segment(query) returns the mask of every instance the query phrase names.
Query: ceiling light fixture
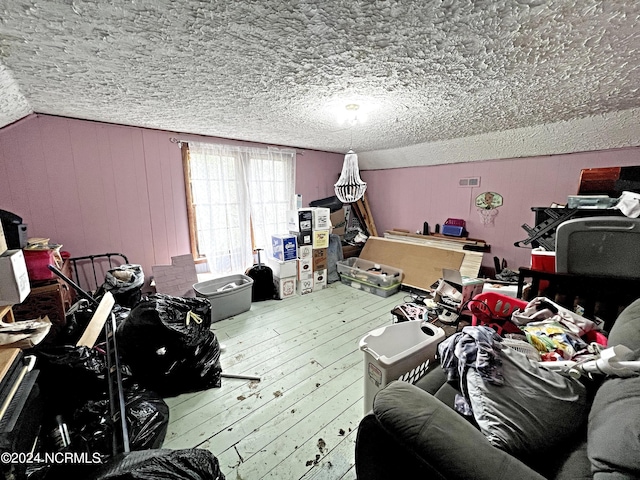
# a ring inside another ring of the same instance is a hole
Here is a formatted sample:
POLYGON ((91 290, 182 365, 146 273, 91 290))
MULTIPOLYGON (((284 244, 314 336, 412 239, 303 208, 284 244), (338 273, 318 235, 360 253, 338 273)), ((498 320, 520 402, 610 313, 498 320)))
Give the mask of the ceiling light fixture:
POLYGON ((349 150, 344 159, 341 175, 334 187, 336 195, 341 202, 346 203, 352 203, 357 201, 362 198, 366 190, 367 184, 361 180, 359 172, 357 155, 353 150, 349 150))
POLYGON ((359 104, 353 103, 349 103, 342 109, 338 113, 338 124, 347 124, 351 126, 355 126, 357 124, 362 123, 366 121, 366 117, 365 113, 361 109, 359 104))

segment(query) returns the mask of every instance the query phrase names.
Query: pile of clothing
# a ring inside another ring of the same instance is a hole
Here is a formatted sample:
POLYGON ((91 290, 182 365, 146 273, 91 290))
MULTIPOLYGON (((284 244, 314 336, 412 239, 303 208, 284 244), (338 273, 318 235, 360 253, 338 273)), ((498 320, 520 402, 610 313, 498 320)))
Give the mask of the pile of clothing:
POLYGON ((537 297, 530 301, 523 310, 517 310, 512 314, 511 321, 517 325, 526 337, 527 341, 536 348, 540 355, 542 361, 571 360, 578 361, 597 354, 601 348, 606 347, 606 337, 601 333, 599 325, 559 305, 544 297, 537 297))

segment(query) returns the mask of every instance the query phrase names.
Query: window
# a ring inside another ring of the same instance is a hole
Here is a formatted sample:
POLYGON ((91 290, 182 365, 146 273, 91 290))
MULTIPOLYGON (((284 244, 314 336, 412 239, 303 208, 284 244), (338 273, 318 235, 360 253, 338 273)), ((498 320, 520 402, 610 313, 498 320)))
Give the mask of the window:
POLYGON ((293 208, 293 197, 295 189, 295 150, 268 148, 252 148, 194 142, 187 145, 183 145, 183 157, 188 188, 187 197, 192 248, 198 257, 206 257, 211 272, 218 275, 226 275, 232 273, 242 273, 253 264, 253 248, 270 249, 271 234, 288 232, 286 211, 293 208))

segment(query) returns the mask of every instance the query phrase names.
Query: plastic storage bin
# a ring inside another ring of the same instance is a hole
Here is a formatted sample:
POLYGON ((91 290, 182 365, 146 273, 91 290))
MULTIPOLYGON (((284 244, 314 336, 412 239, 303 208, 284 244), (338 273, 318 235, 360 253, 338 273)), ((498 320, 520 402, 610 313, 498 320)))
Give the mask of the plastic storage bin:
POLYGON ((56 260, 56 251, 53 249, 24 249, 23 252, 30 281, 50 280, 57 277, 53 272, 48 269, 49 264, 59 267, 60 265, 56 260))
POLYGON ((445 338, 445 333, 442 329, 431 324, 418 321, 410 321, 389 325, 375 330, 367 334, 360 340, 359 347, 364 353, 364 410, 365 414, 372 409, 375 394, 393 380, 399 380, 413 383, 426 373, 429 362, 436 358, 438 344, 445 338))
POLYGON ((472 313, 472 326, 483 325, 488 326, 496 330, 499 334, 506 333, 522 333, 520 329, 514 324, 507 321, 513 312, 518 309, 523 310, 529 302, 494 292, 485 292, 475 296, 468 304, 468 308, 472 313))
POLYGON ((441 232, 443 235, 461 237, 466 233, 465 227, 466 223, 463 219, 448 218, 442 226, 441 232))
POLYGON ((403 271, 399 269, 355 257, 352 257, 345 260, 341 260, 337 262, 337 270, 340 275, 344 275, 359 282, 384 288, 400 284, 403 276, 403 271))
POLYGON ((194 290, 197 296, 206 298, 210 301, 212 308, 212 322, 216 322, 244 312, 250 310, 251 306, 253 279, 243 274, 238 274, 193 284, 194 290))
POLYGON ((349 277, 341 273, 340 278, 342 283, 350 286, 357 289, 362 290, 366 292, 375 294, 382 297, 387 297, 392 295, 398 292, 400 287, 400 283, 395 284, 388 287, 379 287, 373 284, 349 277))

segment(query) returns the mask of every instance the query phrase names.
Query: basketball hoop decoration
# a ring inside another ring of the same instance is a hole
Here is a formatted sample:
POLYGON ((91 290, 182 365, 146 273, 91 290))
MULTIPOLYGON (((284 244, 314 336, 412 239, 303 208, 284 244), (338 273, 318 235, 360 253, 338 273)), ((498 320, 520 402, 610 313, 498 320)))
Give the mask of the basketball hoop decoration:
POLYGON ((475 204, 484 226, 494 226, 495 217, 499 214, 497 208, 503 205, 503 197, 499 194, 495 192, 485 192, 478 195, 475 200, 475 204))

